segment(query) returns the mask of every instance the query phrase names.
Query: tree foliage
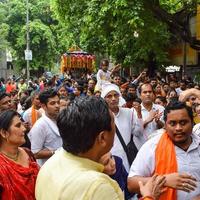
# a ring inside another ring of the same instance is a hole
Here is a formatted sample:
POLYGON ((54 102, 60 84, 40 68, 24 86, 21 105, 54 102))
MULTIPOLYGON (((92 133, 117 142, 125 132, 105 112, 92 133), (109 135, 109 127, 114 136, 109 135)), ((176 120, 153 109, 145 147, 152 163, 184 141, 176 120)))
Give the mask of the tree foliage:
POLYGON ((113 0, 76 0, 72 1, 66 0, 52 0, 57 15, 62 22, 66 24, 66 28, 73 34, 77 44, 85 48, 89 51, 96 52, 103 54, 111 55, 117 62, 121 62, 125 65, 132 65, 136 63, 142 63, 144 64, 152 61, 158 64, 167 62, 167 49, 169 46, 169 38, 176 33, 176 36, 186 40, 186 37, 183 37, 181 30, 183 30, 185 23, 182 23, 177 16, 178 11, 182 10, 186 13, 190 13, 196 9, 197 1, 193 0, 186 1, 176 0, 113 0), (170 25, 173 15, 174 26, 170 26, 170 25), (164 17, 161 13, 165 13, 164 17))
MULTIPOLYGON (((40 68, 51 69, 59 59, 61 54, 66 51, 68 42, 68 34, 63 27, 61 23, 57 20, 52 11, 48 0, 29 0, 29 21, 30 43, 30 48, 32 51, 33 59, 30 63, 30 68, 31 70, 40 68)), ((5 23, 0 26, 4 26, 4 29, 0 29, 5 32, 4 37, 8 42, 9 45, 12 50, 12 54, 15 59, 14 64, 20 69, 25 68, 26 62, 24 56, 24 51, 26 48, 26 8, 27 10, 26 0, 10 0, 1 3, 2 7, 2 11, 0 15, 0 20, 2 23, 1 17, 3 14, 4 22, 5 23)), ((0 38, 1 36, 4 34, 0 34, 0 38)))
POLYGON ((8 35, 9 26, 6 23, 6 9, 7 9, 5 5, 4 6, 3 2, 0 2, 0 51, 5 50, 7 43, 6 39, 8 35))
MULTIPOLYGON (((36 69, 40 67, 51 68, 59 59, 61 54, 67 50, 72 45, 77 45, 89 52, 99 55, 104 55, 111 56, 116 62, 120 62, 125 66, 139 65, 143 66, 152 63, 162 64, 167 62, 167 50, 172 36, 187 42, 194 48, 199 49, 199 41, 192 37, 189 28, 189 17, 195 13, 197 4, 199 0, 73 0, 75 1, 63 0, 29 0, 30 16, 30 48, 33 52, 33 61, 31 61, 31 69, 36 69)), ((1 0, 0 7, 0 41, 0 49, 8 45, 13 49, 13 54, 16 59, 15 64, 20 68, 24 68, 26 64, 24 57, 24 51, 26 48, 26 0, 1 0)))

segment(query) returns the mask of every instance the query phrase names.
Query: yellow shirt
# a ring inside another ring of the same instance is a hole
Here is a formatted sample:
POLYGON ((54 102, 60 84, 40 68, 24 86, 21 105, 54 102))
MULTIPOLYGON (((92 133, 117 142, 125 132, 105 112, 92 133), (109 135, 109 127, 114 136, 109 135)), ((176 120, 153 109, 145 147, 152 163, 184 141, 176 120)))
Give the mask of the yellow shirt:
POLYGON ((73 155, 67 152, 62 149, 58 152, 45 163, 42 167, 38 175, 36 185, 36 199, 39 200, 123 200, 123 194, 119 187, 117 183, 108 176, 103 173, 103 165, 90 160, 73 155))

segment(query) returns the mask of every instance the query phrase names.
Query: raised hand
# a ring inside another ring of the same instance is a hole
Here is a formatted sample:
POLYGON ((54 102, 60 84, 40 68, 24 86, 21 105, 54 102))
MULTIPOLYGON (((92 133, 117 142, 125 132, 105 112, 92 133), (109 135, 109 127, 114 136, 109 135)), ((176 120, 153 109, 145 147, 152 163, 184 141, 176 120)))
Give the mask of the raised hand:
POLYGON ((145 185, 140 181, 139 182, 140 191, 142 195, 142 196, 146 197, 144 196, 150 196, 154 199, 156 200, 159 199, 160 196, 165 189, 164 190, 164 185, 166 182, 166 178, 163 176, 158 175, 154 175, 151 179, 149 179, 145 185))

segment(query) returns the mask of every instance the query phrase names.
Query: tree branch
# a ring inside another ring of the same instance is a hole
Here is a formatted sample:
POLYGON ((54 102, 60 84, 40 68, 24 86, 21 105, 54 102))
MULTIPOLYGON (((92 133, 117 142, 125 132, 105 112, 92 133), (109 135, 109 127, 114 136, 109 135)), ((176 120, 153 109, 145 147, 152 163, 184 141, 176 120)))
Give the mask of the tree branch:
POLYGON ((150 10, 151 10, 157 19, 165 23, 169 26, 170 31, 178 36, 184 41, 190 44, 190 45, 193 49, 200 50, 200 40, 195 39, 197 38, 192 37, 190 27, 189 21, 194 11, 192 11, 188 8, 183 9, 181 12, 175 14, 171 14, 169 13, 161 7, 159 0, 144 0, 144 5, 150 10))

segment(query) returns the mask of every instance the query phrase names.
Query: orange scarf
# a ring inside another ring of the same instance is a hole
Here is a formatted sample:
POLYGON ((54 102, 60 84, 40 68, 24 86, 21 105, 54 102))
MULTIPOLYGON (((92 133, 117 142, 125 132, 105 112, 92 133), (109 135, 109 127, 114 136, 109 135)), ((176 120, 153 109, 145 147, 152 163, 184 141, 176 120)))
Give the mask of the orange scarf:
MULTIPOLYGON (((178 169, 177 164, 175 148, 173 143, 167 133, 165 132, 161 137, 157 146, 155 154, 155 173, 160 174, 160 175, 173 173, 177 172, 178 169)), ((159 200, 175 200, 177 199, 176 190, 171 188, 167 188, 167 190, 160 196, 159 200)))
POLYGON ((36 122, 38 118, 36 108, 35 110, 34 106, 32 106, 31 113, 31 118, 32 126, 33 126, 35 122, 36 122))

